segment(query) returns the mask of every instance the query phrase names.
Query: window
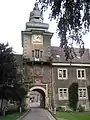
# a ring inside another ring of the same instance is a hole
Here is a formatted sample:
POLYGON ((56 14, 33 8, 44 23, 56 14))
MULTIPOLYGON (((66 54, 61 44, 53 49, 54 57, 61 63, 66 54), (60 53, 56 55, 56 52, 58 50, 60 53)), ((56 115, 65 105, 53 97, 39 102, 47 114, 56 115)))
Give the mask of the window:
POLYGON ((77 69, 77 79, 86 79, 86 73, 85 69, 77 69))
POLYGON ((34 57, 34 50, 32 50, 32 57, 34 57))
POLYGON ((58 92, 59 100, 68 100, 68 88, 58 88, 58 92))
POLYGON ((40 58, 42 58, 42 55, 43 51, 40 51, 40 58))
POLYGON ((86 99, 87 97, 87 88, 78 88, 78 93, 79 99, 86 99))
POLYGON ((63 69, 59 68, 58 71, 58 79, 68 79, 67 74, 67 69, 61 68, 63 69))
POLYGON ((35 58, 39 58, 39 49, 35 49, 35 58))
POLYGON ((32 50, 32 57, 35 57, 37 59, 38 58, 42 58, 43 54, 43 51, 38 49, 34 49, 36 50, 32 50))
POLYGON ((12 100, 8 101, 11 103, 9 104, 13 104, 16 103, 12 100))

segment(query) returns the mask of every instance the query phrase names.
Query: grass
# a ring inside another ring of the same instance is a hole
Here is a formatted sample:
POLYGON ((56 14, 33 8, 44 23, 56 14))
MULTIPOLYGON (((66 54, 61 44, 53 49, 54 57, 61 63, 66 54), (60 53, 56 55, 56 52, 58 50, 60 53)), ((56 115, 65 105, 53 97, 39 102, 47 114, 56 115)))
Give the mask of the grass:
POLYGON ((57 118, 65 118, 69 120, 90 120, 90 113, 75 113, 69 112, 71 113, 65 112, 57 112, 56 114, 57 118))
POLYGON ((12 114, 4 116, 0 116, 0 120, 16 120, 23 114, 17 113, 13 113, 15 114, 12 114))

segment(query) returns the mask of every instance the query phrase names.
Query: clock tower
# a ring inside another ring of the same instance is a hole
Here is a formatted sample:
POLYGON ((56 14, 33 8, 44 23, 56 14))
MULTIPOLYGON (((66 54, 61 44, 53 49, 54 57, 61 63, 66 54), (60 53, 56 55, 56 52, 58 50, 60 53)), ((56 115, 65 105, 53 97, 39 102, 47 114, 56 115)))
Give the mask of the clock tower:
POLYGON ((26 30, 21 32, 22 38, 23 56, 23 60, 24 76, 25 76, 24 80, 27 85, 29 89, 29 97, 32 90, 36 91, 35 90, 41 93, 43 97, 42 103, 41 101, 43 107, 48 107, 50 106, 51 96, 50 98, 51 88, 51 64, 49 60, 49 59, 51 55, 50 49, 51 45, 51 40, 53 33, 52 33, 48 31, 49 25, 45 23, 43 23, 43 14, 41 10, 39 9, 38 4, 39 3, 35 3, 35 7, 34 7, 32 12, 30 13, 29 22, 26 23, 26 30), (31 89, 31 83, 33 87, 31 89))
POLYGON ((50 55, 50 50, 51 38, 53 34, 48 31, 49 25, 45 23, 43 23, 43 14, 41 10, 39 9, 38 4, 39 3, 35 3, 35 7, 34 7, 32 12, 30 14, 29 22, 26 23, 26 30, 24 31, 22 31, 22 42, 23 52, 23 56, 24 58, 28 58, 32 61, 38 61, 42 60, 43 61, 47 61, 47 60, 50 55))

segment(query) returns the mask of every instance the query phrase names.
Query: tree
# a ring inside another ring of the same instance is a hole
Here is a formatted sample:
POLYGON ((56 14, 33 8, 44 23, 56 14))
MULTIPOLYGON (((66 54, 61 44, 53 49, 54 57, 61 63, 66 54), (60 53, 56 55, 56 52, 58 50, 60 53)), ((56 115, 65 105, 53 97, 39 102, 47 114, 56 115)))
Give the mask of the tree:
POLYGON ((53 17, 58 23, 58 32, 60 39, 60 45, 64 50, 66 58, 66 60, 70 59, 72 60, 74 56, 75 58, 77 55, 74 50, 73 46, 74 45, 72 44, 76 42, 79 46, 79 50, 80 56, 82 56, 84 52, 84 43, 82 39, 82 35, 84 35, 89 32, 90 32, 90 1, 88 0, 39 0, 39 2, 40 2, 42 6, 42 10, 44 10, 49 7, 51 8, 50 18, 52 19, 53 17))
POLYGON ((15 100, 20 102, 20 107, 24 98, 27 93, 27 91, 23 85, 22 81, 23 77, 22 73, 21 72, 20 70, 18 73, 18 65, 16 61, 15 56, 11 47, 10 48, 8 44, 1 44, 0 42, 0 91, 1 107, 1 111, 3 115, 3 103, 4 99, 8 101, 8 100, 12 99, 10 100, 15 100))
POLYGON ((16 83, 17 68, 17 66, 14 56, 11 46, 10 48, 8 44, 1 44, 0 42, 0 87, 4 85, 11 85, 15 83, 16 83))
POLYGON ((24 99, 27 94, 28 90, 28 89, 25 88, 25 86, 19 83, 20 84, 15 84, 13 88, 13 94, 14 94, 13 98, 15 101, 19 101, 19 110, 21 108, 20 112, 22 112, 22 111, 24 108, 23 103, 24 105, 24 99))
POLYGON ((72 83, 69 88, 69 104, 70 108, 72 108, 75 112, 77 108, 78 98, 78 83, 72 83))
POLYGON ((3 110, 2 105, 3 107, 3 101, 4 99, 8 99, 7 94, 8 93, 6 93, 8 88, 12 87, 17 81, 16 79, 17 71, 17 66, 14 56, 13 51, 11 47, 9 47, 8 43, 6 44, 1 43, 3 44, 1 44, 0 42, 0 91, 1 105, 1 113, 3 110))
POLYGON ((90 104, 90 85, 88 86, 87 87, 88 94, 89 106, 90 104))

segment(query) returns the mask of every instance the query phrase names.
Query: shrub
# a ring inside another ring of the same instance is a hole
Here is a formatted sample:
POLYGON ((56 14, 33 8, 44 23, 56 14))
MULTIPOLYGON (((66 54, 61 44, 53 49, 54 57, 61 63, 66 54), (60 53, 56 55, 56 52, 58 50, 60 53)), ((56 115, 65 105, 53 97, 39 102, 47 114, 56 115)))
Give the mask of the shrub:
POLYGON ((78 83, 72 83, 69 88, 69 104, 70 108, 74 110, 75 112, 77 108, 78 98, 78 83))
POLYGON ((65 108, 61 106, 59 107, 58 108, 57 106, 56 111, 65 111, 65 108))
POLYGON ((85 108, 81 105, 80 104, 77 110, 80 112, 84 112, 85 110, 85 108))
POLYGON ((87 87, 88 94, 89 106, 90 104, 90 85, 88 86, 87 87))

